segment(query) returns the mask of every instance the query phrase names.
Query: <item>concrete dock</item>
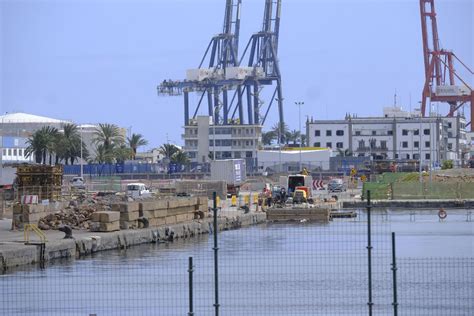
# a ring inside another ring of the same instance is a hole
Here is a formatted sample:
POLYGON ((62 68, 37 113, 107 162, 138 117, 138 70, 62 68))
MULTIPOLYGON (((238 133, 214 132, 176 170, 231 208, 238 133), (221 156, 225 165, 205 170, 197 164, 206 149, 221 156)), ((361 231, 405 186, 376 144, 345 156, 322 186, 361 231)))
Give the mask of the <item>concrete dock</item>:
MULTIPOLYGON (((43 254, 39 245, 24 245, 24 232, 21 230, 11 231, 11 219, 0 220, 0 268, 3 274, 16 267, 46 262, 60 258, 76 258, 89 255, 95 252, 116 249, 125 249, 134 245, 166 241, 174 239, 191 238, 200 234, 209 234, 213 228, 213 217, 207 217, 203 219, 189 221, 182 223, 157 227, 109 232, 92 232, 84 230, 73 230, 73 239, 64 239, 64 233, 56 230, 44 231, 47 240, 43 254)), ((266 212, 252 212, 245 214, 241 210, 233 209, 218 212, 218 226, 220 231, 234 229, 266 222, 266 212)), ((32 236, 31 241, 36 242, 40 241, 32 236)))

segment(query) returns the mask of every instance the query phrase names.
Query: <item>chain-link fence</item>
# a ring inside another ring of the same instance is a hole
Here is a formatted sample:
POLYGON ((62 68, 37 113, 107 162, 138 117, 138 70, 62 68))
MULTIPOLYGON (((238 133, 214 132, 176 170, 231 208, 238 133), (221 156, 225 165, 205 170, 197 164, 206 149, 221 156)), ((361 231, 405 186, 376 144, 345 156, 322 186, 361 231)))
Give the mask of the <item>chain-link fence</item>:
MULTIPOLYGON (((220 315, 367 315, 371 307, 373 315, 394 315, 394 302, 400 315, 472 315, 474 311, 472 300, 473 294, 474 256, 472 252, 472 223, 462 210, 442 221, 435 214, 409 211, 372 210, 369 223, 368 211, 359 209, 355 218, 336 218, 328 223, 314 223, 306 221, 279 223, 271 223, 218 233, 216 244, 212 235, 198 235, 193 238, 173 240, 158 238, 156 243, 137 246, 127 249, 98 253, 86 258, 53 262, 43 270, 31 269, 13 272, 2 277, 0 314, 9 315, 213 315, 218 308, 220 315), (399 232, 401 238, 397 237, 396 274, 394 279, 391 231, 399 232), (189 257, 193 258, 193 268, 189 270, 189 257), (398 301, 394 295, 394 285, 397 285, 398 301), (192 292, 193 310, 189 311, 192 292), (452 242, 457 247, 446 248, 452 242)), ((236 211, 226 210, 227 214, 242 215, 236 211)))

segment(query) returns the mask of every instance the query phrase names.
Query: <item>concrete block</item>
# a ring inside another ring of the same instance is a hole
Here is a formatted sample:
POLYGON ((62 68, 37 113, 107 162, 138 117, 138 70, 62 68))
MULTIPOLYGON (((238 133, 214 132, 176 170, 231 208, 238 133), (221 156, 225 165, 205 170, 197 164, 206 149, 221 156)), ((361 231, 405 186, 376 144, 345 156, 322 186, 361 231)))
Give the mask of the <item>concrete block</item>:
POLYGON ((165 218, 151 218, 153 219, 149 219, 149 223, 151 227, 157 227, 166 225, 166 223, 165 218))
POLYGON ((156 201, 155 210, 167 209, 168 207, 168 200, 158 200, 156 201))
POLYGON ((180 215, 176 215, 176 220, 178 223, 182 222, 186 222, 188 219, 188 214, 178 214, 180 215))
POLYGON ((120 217, 120 213, 111 211, 98 211, 100 212, 96 212, 92 213, 91 220, 95 222, 99 222, 108 223, 112 222, 119 221, 120 217))
POLYGON ((192 206, 183 206, 185 207, 181 207, 170 209, 168 210, 168 214, 166 215, 174 215, 190 213, 190 212, 194 212, 194 207, 192 206))
POLYGON ((126 203, 120 203, 112 204, 111 206, 111 210, 114 211, 125 213, 130 212, 138 212, 139 210, 139 206, 140 206, 138 202, 128 202, 126 203))
POLYGON ((166 226, 167 225, 169 225, 176 224, 177 220, 176 221, 176 216, 167 216, 165 219, 166 226))
POLYGON ((151 211, 155 209, 156 207, 156 202, 154 201, 143 201, 139 203, 139 211, 151 211))
POLYGON ((133 212, 126 212, 120 213, 120 221, 136 221, 139 217, 139 212, 137 211, 133 212))
POLYGON ((116 221, 112 222, 90 222, 90 230, 96 232, 110 232, 120 230, 120 225, 119 221, 116 221))
MULTIPOLYGON (((135 220, 131 221, 120 221, 120 229, 125 230, 130 229, 134 229, 138 228, 138 222, 135 220)), ((136 213, 138 213, 137 211, 136 213)))

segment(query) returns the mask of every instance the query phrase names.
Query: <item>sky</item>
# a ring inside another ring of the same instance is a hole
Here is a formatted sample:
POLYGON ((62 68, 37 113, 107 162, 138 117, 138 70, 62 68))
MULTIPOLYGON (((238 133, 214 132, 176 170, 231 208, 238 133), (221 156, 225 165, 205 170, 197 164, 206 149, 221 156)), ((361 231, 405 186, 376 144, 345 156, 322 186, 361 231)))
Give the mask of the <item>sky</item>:
MULTIPOLYGON (((212 36, 222 30, 225 0, 0 0, 0 112, 24 112, 82 123, 113 123, 141 134, 149 141, 148 148, 157 147, 168 141, 182 145, 183 98, 157 96, 156 86, 165 79, 185 79, 186 69, 197 67, 212 36)), ((408 110, 419 106, 424 78, 419 4, 419 0, 283 0, 279 44, 279 58, 282 75, 285 120, 291 129, 298 129, 299 116, 295 101, 305 102, 301 109, 301 119, 343 119, 346 113, 355 113, 361 116, 381 115, 383 106, 393 105, 396 92, 397 104, 408 110)), ((435 0, 441 46, 452 50, 468 65, 474 69, 474 0, 435 0)), ((264 0, 242 0, 240 53, 252 34, 260 30, 263 17, 264 0)), ((277 120, 277 108, 273 107, 263 130, 268 130, 277 120)), ((474 83, 472 76, 458 71, 470 84, 474 83)), ((196 101, 198 96, 191 96, 191 101, 196 101)), ((439 106, 446 112, 447 106, 439 106)))

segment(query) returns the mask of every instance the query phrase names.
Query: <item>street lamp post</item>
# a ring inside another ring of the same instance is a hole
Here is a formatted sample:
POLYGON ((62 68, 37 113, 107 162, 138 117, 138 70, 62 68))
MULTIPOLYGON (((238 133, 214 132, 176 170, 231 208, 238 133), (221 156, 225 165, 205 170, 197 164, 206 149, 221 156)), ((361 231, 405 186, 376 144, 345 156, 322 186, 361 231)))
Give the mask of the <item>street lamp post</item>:
POLYGON ((82 179, 83 175, 83 143, 82 124, 80 127, 80 176, 82 179))
POLYGON ((299 109, 299 119, 298 117, 299 125, 300 138, 299 147, 299 169, 301 172, 302 168, 302 142, 301 123, 301 105, 304 105, 304 102, 300 101, 296 101, 295 104, 296 105, 297 105, 299 109))

